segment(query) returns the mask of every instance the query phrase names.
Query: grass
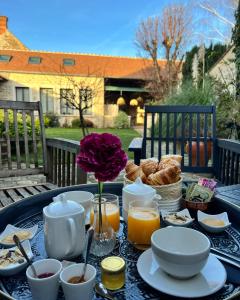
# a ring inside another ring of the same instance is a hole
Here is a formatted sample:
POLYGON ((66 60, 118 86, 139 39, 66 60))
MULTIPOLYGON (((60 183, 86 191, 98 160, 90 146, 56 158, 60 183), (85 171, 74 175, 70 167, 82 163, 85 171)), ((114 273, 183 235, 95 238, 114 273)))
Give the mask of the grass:
MULTIPOLYGON (((136 137, 140 137, 140 134, 136 131, 132 129, 118 129, 94 128, 90 128, 88 133, 94 132, 99 133, 103 133, 105 132, 110 133, 116 135, 121 139, 123 148, 126 152, 127 153, 129 158, 133 158, 133 153, 128 152, 128 147, 132 139, 136 137)), ((78 141, 82 139, 82 133, 80 129, 76 128, 47 128, 46 131, 46 136, 50 138, 54 138, 55 137, 60 138, 64 138, 78 141)))

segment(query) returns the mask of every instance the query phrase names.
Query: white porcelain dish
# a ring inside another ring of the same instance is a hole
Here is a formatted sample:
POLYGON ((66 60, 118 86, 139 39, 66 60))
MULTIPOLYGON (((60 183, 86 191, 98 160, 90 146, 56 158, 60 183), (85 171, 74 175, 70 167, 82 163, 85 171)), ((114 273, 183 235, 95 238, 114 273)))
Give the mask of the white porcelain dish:
POLYGON ((161 210, 161 214, 164 221, 167 225, 180 226, 186 227, 190 225, 194 220, 191 216, 188 209, 186 209, 176 212, 172 212, 165 210, 161 210), (180 223, 172 221, 167 218, 170 214, 176 214, 178 216, 183 217, 187 217, 187 220, 184 222, 180 223))
POLYGON ((184 227, 178 227, 171 226, 154 231, 151 237, 151 244, 153 253, 155 256, 162 269, 170 275, 177 277, 182 279, 189 278, 199 273, 206 263, 210 252, 210 241, 205 235, 198 231, 184 227))
POLYGON ((197 215, 198 221, 201 226, 207 231, 213 233, 218 233, 222 232, 230 226, 231 226, 231 223, 229 222, 228 215, 226 212, 224 212, 220 214, 213 215, 207 214, 203 212, 198 210, 197 215), (225 225, 223 226, 214 226, 206 224, 203 221, 204 219, 219 220, 223 221, 225 225))
POLYGON ((143 280, 152 287, 161 292, 177 297, 177 299, 181 298, 195 298, 207 296, 213 294, 219 290, 224 286, 226 279, 226 272, 224 267, 220 261, 215 257, 211 254, 210 254, 206 264, 199 274, 186 280, 181 279, 177 279, 169 275, 162 270, 161 267, 155 259, 151 249, 149 249, 142 253, 139 258, 137 264, 137 268, 140 275, 143 280))
POLYGON ((29 234, 28 238, 24 239, 21 239, 21 243, 24 240, 31 240, 36 234, 38 229, 38 225, 36 225, 32 227, 28 228, 24 228, 16 227, 10 224, 8 224, 5 229, 0 235, 0 244, 6 247, 10 247, 15 246, 14 242, 10 243, 7 243, 2 240, 9 235, 13 234, 17 234, 19 232, 24 231, 28 231, 29 233, 29 234))
MULTIPOLYGON (((23 261, 22 263, 17 263, 17 262, 6 267, 1 267, 0 265, 0 275, 5 276, 10 276, 18 273, 27 267, 27 262, 24 257, 23 259, 22 257, 23 261)), ((31 259, 33 258, 33 254, 31 248, 30 242, 27 240, 21 243, 26 252, 29 258, 31 259)), ((16 247, 11 247, 13 248, 8 248, 7 251, 11 250, 15 250, 18 248, 16 247)), ((2 252, 7 249, 0 249, 0 256, 2 252)))

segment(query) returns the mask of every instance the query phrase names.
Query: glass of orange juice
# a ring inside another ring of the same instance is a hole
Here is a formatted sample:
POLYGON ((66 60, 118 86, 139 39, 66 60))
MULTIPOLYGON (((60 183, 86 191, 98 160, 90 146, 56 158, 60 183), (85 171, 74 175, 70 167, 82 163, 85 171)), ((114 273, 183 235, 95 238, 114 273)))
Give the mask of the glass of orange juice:
POLYGON ((151 236, 154 231, 160 228, 160 217, 157 203, 153 201, 136 200, 129 203, 128 220, 128 239, 135 247, 139 249, 144 250, 150 247, 151 243, 151 236))
MULTIPOLYGON (((108 222, 114 230, 116 232, 118 232, 120 225, 120 216, 119 201, 119 197, 116 195, 108 193, 103 193, 102 195, 102 199, 105 201, 106 213, 107 220, 108 222)), ((92 208, 90 215, 90 223, 92 226, 94 218, 94 212, 92 208)), ((95 198, 98 199, 99 195, 95 195, 95 198)))

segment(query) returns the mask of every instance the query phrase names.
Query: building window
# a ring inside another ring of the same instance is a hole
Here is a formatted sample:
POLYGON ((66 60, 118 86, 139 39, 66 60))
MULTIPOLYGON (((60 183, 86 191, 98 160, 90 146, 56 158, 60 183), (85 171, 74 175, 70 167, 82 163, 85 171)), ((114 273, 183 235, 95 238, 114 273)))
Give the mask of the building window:
POLYGON ((41 57, 29 57, 28 62, 30 64, 40 64, 41 62, 41 57))
POLYGON ((66 66, 74 66, 75 64, 75 60, 73 59, 63 59, 63 65, 66 66))
POLYGON ((11 60, 12 56, 8 55, 0 55, 0 61, 3 62, 9 62, 11 60))
POLYGON ((72 107, 71 102, 75 100, 74 97, 73 90, 71 89, 60 89, 60 113, 63 114, 73 114, 73 105, 72 107))
POLYGON ((16 100, 19 101, 23 101, 25 102, 30 101, 29 92, 29 88, 25 87, 16 87, 16 100))
POLYGON ((86 114, 92 114, 93 98, 93 94, 92 89, 88 88, 82 88, 79 90, 79 94, 80 100, 82 105, 81 106, 86 108, 83 113, 86 114))
POLYGON ((54 111, 53 93, 53 89, 49 88, 41 88, 40 91, 40 100, 42 105, 43 111, 43 113, 53 113, 54 111))

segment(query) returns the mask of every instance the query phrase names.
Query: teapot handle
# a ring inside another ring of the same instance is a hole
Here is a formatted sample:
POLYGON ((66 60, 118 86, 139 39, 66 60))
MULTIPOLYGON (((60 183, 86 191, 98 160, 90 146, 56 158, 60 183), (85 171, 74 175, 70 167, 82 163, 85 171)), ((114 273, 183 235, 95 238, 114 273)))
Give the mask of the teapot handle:
POLYGON ((66 254, 67 255, 69 255, 74 251, 76 242, 77 242, 77 232, 74 220, 72 218, 68 218, 67 221, 70 231, 70 245, 69 249, 66 254))

